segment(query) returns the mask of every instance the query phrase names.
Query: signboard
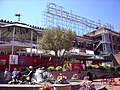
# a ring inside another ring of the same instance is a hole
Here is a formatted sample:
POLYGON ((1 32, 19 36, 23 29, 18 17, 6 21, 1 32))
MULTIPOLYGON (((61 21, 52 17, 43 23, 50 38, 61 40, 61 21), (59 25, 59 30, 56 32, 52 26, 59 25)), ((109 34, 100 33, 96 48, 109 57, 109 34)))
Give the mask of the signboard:
POLYGON ((18 64, 18 55, 9 55, 9 64, 13 65, 18 64))
POLYGON ((72 71, 77 70, 82 70, 83 68, 81 64, 71 64, 71 69, 72 71))

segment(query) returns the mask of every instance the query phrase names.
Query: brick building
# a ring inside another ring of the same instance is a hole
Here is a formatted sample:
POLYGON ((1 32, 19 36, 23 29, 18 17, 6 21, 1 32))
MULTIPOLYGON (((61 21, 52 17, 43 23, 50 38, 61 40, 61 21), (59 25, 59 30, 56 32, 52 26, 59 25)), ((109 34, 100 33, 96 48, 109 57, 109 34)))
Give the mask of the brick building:
POLYGON ((101 28, 96 30, 90 33, 87 34, 85 34, 94 38, 95 52, 97 54, 103 55, 106 54, 104 55, 109 54, 115 54, 120 52, 120 32, 114 31, 110 29, 103 27, 101 28))
MULTIPOLYGON (((23 23, 19 22, 15 22, 3 20, 1 18, 0 23, 0 51, 1 55, 0 59, 0 63, 4 64, 4 61, 5 61, 7 65, 9 64, 9 60, 8 59, 11 57, 7 55, 11 55, 18 55, 18 63, 19 65, 22 64, 27 66, 32 64, 34 67, 34 65, 36 66, 40 64, 44 65, 47 63, 49 63, 49 65, 54 62, 54 59, 50 61, 44 62, 42 61, 46 61, 39 58, 40 56, 38 53, 38 51, 32 52, 32 49, 37 49, 38 47, 37 40, 40 35, 41 35, 44 28, 33 26, 23 23), (30 49, 30 53, 29 54, 26 50, 26 48, 28 48, 30 49), (7 57, 8 62, 7 60, 6 62, 4 58, 6 57, 7 56, 3 56, 3 54, 8 56, 7 57), (26 58, 27 55, 27 60, 26 58), (27 63, 22 63, 25 62, 27 63), (39 64, 38 62, 39 60, 39 64), (23 57, 24 56, 26 57, 23 57)), ((84 63, 86 63, 86 61, 92 61, 93 64, 99 63, 103 58, 97 58, 96 55, 101 56, 108 56, 112 54, 119 53, 120 51, 120 33, 104 27, 97 29, 94 31, 86 34, 82 36, 77 36, 75 41, 73 41, 73 45, 78 51, 77 50, 78 55, 74 54, 75 55, 71 54, 72 55, 68 58, 73 58, 78 59, 84 63), (92 52, 92 54, 90 53, 87 52, 92 52)), ((47 59, 49 59, 49 56, 47 56, 47 59)), ((0 66, 2 67, 1 64, 0 66)))

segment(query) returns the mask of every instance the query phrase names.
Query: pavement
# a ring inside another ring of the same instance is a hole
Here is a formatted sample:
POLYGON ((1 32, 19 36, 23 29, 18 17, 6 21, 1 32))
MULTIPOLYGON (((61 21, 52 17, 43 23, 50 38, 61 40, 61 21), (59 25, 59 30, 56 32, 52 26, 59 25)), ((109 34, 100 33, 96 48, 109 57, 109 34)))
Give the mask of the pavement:
MULTIPOLYGON (((105 87, 109 90, 120 90, 120 78, 114 78, 115 83, 108 83, 110 82, 106 83, 100 82, 103 80, 101 79, 96 79, 93 81, 93 85, 94 84, 98 87, 104 86, 105 87)), ((20 84, 22 85, 17 84, 13 85, 15 84, 10 85, 8 84, 0 84, 0 87, 8 87, 6 88, 11 87, 40 87, 40 85, 32 85, 20 84)), ((78 81, 70 83, 72 85, 77 87, 72 87, 73 89, 71 90, 78 90, 81 80, 78 81)))
POLYGON ((114 81, 116 81, 112 83, 110 82, 105 83, 107 82, 104 83, 100 81, 103 79, 97 79, 93 81, 94 84, 98 84, 111 87, 117 89, 115 90, 120 90, 120 78, 114 78, 114 81))

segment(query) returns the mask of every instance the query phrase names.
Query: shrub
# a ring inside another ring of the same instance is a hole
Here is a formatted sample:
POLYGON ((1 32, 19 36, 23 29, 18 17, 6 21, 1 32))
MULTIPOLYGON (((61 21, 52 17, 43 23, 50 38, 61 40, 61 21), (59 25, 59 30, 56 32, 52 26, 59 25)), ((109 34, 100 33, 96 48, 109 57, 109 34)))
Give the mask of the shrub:
POLYGON ((102 72, 103 69, 103 71, 107 69, 103 66, 99 66, 99 68, 102 72))
POLYGON ((54 69, 57 71, 62 71, 63 70, 62 66, 58 66, 54 69))
POLYGON ((97 65, 92 65, 93 70, 94 69, 98 69, 100 67, 97 65))
POLYGON ((107 66, 104 66, 106 70, 109 70, 111 66, 105 65, 107 66))
POLYGON ((92 65, 87 65, 87 67, 85 67, 89 70, 93 69, 92 65))
POLYGON ((46 69, 49 71, 55 71, 55 67, 54 66, 50 66, 46 69))
POLYGON ((120 71, 120 66, 116 66, 116 70, 119 71, 120 71))
POLYGON ((115 67, 112 66, 108 68, 111 70, 112 71, 116 70, 115 69, 115 67))

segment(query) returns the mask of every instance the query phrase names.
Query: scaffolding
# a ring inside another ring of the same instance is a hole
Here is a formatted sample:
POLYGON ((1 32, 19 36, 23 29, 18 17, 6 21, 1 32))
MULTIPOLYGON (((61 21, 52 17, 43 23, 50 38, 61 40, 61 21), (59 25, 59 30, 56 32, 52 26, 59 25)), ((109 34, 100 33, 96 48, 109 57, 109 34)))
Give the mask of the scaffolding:
MULTIPOLYGON (((61 6, 57 6, 56 4, 52 3, 48 3, 45 11, 43 14, 44 14, 44 27, 47 27, 60 26, 66 29, 67 31, 67 29, 71 29, 71 30, 76 32, 77 35, 81 36, 87 33, 92 32, 92 31, 101 27, 101 23, 100 20, 96 21, 90 20, 84 17, 79 16, 72 13, 72 9, 70 12, 65 11, 63 7, 61 6)), ((107 27, 108 27, 108 23, 107 25, 104 26, 107 27)), ((110 28, 110 24, 109 23, 109 28, 110 28)))

